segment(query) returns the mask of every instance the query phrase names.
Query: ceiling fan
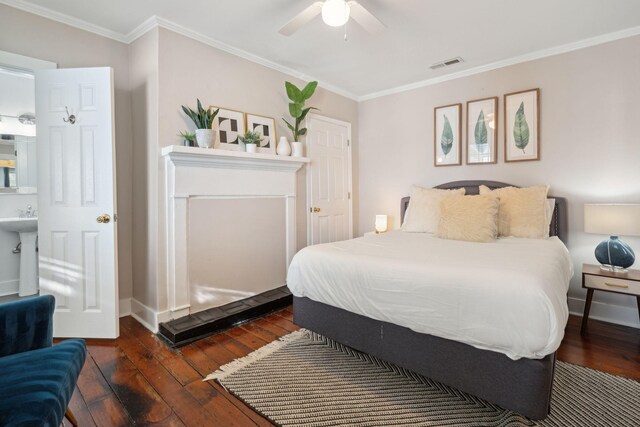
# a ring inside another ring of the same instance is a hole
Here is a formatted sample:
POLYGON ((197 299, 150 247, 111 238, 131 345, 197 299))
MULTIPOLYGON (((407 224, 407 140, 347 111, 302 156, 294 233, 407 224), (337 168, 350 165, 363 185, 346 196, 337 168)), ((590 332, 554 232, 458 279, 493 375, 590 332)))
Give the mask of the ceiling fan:
POLYGON ((348 21, 350 17, 371 34, 376 34, 386 29, 385 25, 372 14, 357 1, 335 0, 327 0, 323 1, 317 1, 308 7, 284 25, 278 32, 288 37, 321 13, 324 22, 328 25, 334 27, 344 26, 348 21))

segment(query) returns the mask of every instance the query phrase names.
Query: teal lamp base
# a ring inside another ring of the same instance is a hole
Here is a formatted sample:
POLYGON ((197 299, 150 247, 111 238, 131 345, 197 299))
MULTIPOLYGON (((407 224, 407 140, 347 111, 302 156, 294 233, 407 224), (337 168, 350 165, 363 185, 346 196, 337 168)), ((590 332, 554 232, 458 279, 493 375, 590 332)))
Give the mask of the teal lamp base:
POLYGON ((627 273, 627 268, 633 265, 635 261, 635 256, 634 252, 629 245, 622 241, 616 236, 611 236, 609 239, 605 240, 598 245, 595 250, 595 257, 601 265, 601 269, 605 271, 617 273, 627 273))

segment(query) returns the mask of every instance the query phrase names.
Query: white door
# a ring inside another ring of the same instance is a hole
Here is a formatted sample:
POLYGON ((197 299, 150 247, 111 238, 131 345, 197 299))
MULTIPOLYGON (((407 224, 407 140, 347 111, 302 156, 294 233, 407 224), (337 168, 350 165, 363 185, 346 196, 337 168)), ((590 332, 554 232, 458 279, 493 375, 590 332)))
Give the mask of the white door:
POLYGON ((118 293, 116 251, 117 247, 114 162, 113 77, 111 68, 86 68, 80 69, 42 70, 35 72, 38 164, 38 214, 40 294, 53 294, 57 300, 54 318, 54 337, 70 337, 116 338, 119 334, 118 321, 118 293))
POLYGON ((308 169, 308 209, 309 241, 310 245, 349 239, 353 237, 351 187, 351 127, 350 123, 315 115, 310 115, 307 124, 307 155, 311 160, 308 169))

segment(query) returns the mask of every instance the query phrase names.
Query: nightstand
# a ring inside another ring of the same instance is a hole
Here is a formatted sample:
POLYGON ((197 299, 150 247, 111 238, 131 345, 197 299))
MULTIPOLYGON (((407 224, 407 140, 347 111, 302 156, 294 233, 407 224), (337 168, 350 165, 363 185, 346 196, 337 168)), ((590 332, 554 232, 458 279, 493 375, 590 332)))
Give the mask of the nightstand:
POLYGON ((626 274, 608 272, 600 269, 599 265, 583 264, 582 277, 582 287, 587 289, 587 294, 581 328, 581 334, 586 333, 589 313, 594 291, 598 290, 635 296, 637 300, 639 317, 640 315, 640 271, 630 269, 626 274))

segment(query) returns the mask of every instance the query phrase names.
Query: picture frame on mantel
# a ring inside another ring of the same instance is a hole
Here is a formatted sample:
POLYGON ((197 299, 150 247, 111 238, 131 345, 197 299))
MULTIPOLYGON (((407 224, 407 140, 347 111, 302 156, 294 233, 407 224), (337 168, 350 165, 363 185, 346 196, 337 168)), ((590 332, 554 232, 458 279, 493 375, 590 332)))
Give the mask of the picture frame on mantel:
POLYGON ((466 102, 466 164, 470 165, 489 164, 493 164, 497 163, 497 140, 498 118, 498 96, 479 99, 466 102))
POLYGON ((240 142, 239 137, 245 134, 245 126, 244 113, 240 111, 229 109, 222 107, 213 107, 214 109, 219 108, 219 111, 214 120, 213 128, 217 136, 216 141, 215 148, 233 151, 244 151, 244 145, 240 142))
POLYGON ((510 93, 504 95, 504 158, 505 162, 515 162, 540 160, 540 108, 539 104, 540 96, 540 88, 533 89, 510 93))
POLYGON ((257 149, 257 153, 276 154, 276 144, 277 140, 275 119, 273 118, 250 113, 245 113, 245 119, 247 131, 254 131, 262 135, 263 139, 257 149))
POLYGON ((462 103, 457 103, 434 108, 434 166, 457 166, 462 164, 461 146, 462 120, 462 103))

